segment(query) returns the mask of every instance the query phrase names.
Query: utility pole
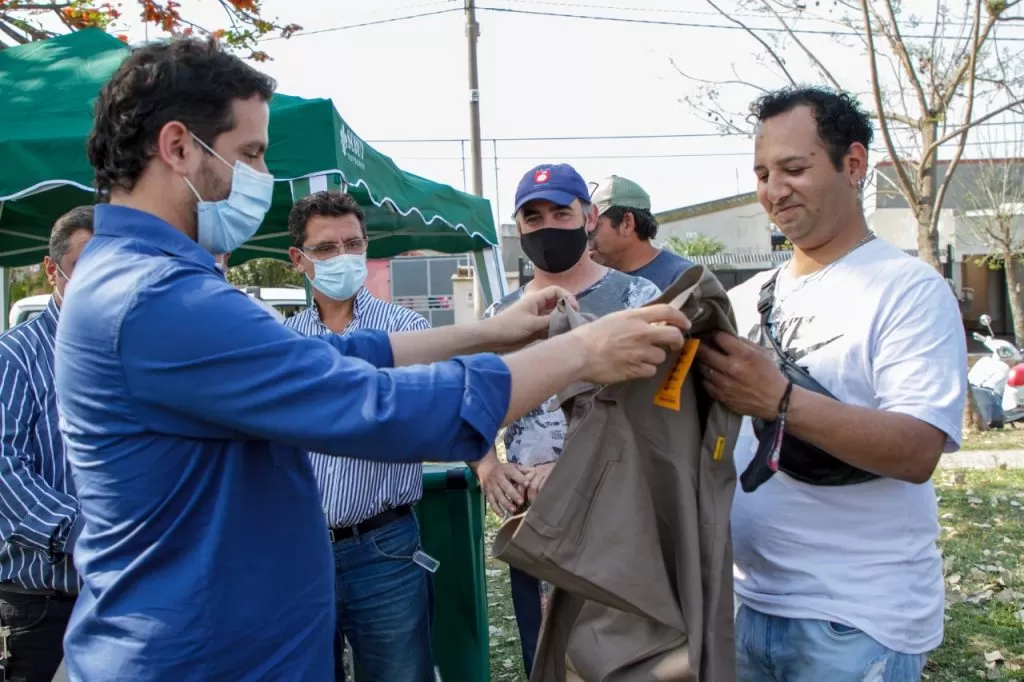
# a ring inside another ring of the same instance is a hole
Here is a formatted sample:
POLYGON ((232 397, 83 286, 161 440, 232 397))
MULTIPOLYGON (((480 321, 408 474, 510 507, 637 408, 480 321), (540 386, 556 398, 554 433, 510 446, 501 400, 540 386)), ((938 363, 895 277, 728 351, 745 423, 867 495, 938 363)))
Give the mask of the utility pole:
POLYGON ((465 0, 466 24, 466 33, 468 41, 468 64, 470 107, 470 134, 472 170, 472 193, 478 196, 483 196, 482 150, 479 102, 479 88, 477 50, 477 45, 479 34, 479 25, 476 20, 475 7, 475 0, 465 0))

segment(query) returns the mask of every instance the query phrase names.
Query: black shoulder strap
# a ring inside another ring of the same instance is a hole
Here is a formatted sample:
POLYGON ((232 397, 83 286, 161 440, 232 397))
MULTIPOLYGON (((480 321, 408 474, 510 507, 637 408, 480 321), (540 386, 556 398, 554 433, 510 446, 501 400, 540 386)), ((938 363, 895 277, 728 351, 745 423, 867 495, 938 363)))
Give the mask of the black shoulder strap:
POLYGON ((777 355, 785 361, 789 359, 784 350, 780 347, 769 328, 769 319, 774 306, 775 296, 775 285, 782 268, 778 268, 772 275, 761 287, 757 307, 759 313, 761 318, 760 323, 761 331, 762 335, 768 339, 777 355))

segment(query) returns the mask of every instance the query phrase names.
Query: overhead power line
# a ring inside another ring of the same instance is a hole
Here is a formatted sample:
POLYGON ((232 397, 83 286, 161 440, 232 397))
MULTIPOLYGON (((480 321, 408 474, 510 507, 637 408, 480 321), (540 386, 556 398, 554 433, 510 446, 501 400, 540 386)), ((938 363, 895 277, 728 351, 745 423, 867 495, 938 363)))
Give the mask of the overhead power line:
MULTIPOLYGON (((626 7, 615 5, 574 2, 559 2, 551 0, 502 0, 507 3, 521 5, 542 5, 565 8, 612 10, 626 12, 714 17, 721 18, 720 12, 706 10, 642 7, 630 6, 626 7)), ((916 19, 914 23, 919 26, 933 26, 937 25, 958 26, 972 26, 972 21, 956 21, 949 19, 937 22, 928 20, 916 19)), ((798 16, 784 15, 785 19, 808 21, 830 22, 834 23, 835 19, 819 16, 811 12, 805 12, 798 16)), ((740 18, 762 19, 767 18, 765 13, 739 11, 729 13, 729 17, 740 18)))
MULTIPOLYGON (((671 134, 644 134, 622 135, 572 136, 511 137, 489 137, 484 139, 488 141, 507 142, 546 141, 568 141, 650 139, 700 138, 713 137, 724 137, 718 133, 675 133, 671 134)), ((468 138, 438 138, 434 139, 388 139, 366 140, 369 144, 388 143, 439 143, 446 142, 451 143, 468 142, 468 138)))
MULTIPOLYGON (((732 30, 747 31, 748 27, 732 24, 704 23, 594 15, 497 7, 477 6, 477 11, 484 11, 535 16, 554 17, 643 25, 669 26, 691 28, 732 30)), ((844 36, 859 37, 861 32, 834 30, 751 26, 748 30, 767 33, 791 33, 799 35, 844 36)), ((964 36, 902 33, 902 38, 907 39, 946 40, 965 41, 964 36)), ((1020 37, 1000 37, 998 41, 1024 42, 1024 36, 1020 37)))
MULTIPOLYGON (((288 39, 293 40, 298 37, 327 33, 371 26, 380 25, 445 14, 462 11, 460 7, 453 7, 446 9, 442 9, 426 12, 405 15, 383 19, 319 29, 309 30, 304 30, 294 34, 288 39)), ((286 39, 280 36, 275 36, 261 39, 265 41, 286 39)))
MULTIPOLYGON (((671 153, 633 154, 612 154, 608 155, 594 154, 547 154, 543 156, 559 160, 597 160, 620 159, 667 159, 700 158, 753 157, 753 149, 746 151, 671 153)), ((464 161, 467 157, 459 156, 419 156, 402 154, 395 157, 405 160, 448 161, 464 161)), ((535 160, 541 155, 506 155, 500 154, 495 157, 494 155, 483 156, 482 161, 527 160, 535 160)), ((968 141, 966 147, 990 147, 1002 145, 1015 145, 1017 141, 1009 140, 999 141, 968 141)), ((870 150, 873 155, 886 156, 886 149, 879 148, 870 150)), ((951 141, 950 146, 956 146, 951 141)))
MULTIPOLYGON (((483 137, 484 142, 546 142, 579 141, 626 140, 691 139, 696 138, 741 138, 740 134, 728 134, 708 132, 704 133, 631 134, 617 135, 550 136, 539 136, 483 137)), ((408 144, 431 143, 458 143, 469 142, 469 138, 395 138, 393 139, 368 139, 364 141, 370 144, 408 144)), ((1017 126, 1018 122, 987 121, 975 124, 972 128, 1007 126, 1017 126)), ((890 122, 901 129, 907 127, 897 122, 890 122)))

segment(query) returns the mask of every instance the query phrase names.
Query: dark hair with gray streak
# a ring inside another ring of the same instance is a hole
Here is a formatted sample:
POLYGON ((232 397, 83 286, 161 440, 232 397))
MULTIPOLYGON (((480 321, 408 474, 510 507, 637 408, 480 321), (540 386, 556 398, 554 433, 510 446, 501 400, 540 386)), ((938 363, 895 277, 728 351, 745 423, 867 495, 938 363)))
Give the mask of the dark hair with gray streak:
POLYGON ((60 267, 70 248, 70 237, 80 230, 87 230, 91 233, 93 229, 94 208, 91 204, 74 208, 62 216, 54 223, 49 240, 49 257, 60 267))
POLYGON ((288 217, 288 230, 291 237, 293 246, 302 249, 307 237, 307 226, 310 220, 315 217, 343 217, 349 215, 355 216, 360 225, 363 237, 367 237, 366 217, 364 212, 354 198, 347 194, 336 190, 325 190, 312 193, 302 198, 293 205, 288 217))

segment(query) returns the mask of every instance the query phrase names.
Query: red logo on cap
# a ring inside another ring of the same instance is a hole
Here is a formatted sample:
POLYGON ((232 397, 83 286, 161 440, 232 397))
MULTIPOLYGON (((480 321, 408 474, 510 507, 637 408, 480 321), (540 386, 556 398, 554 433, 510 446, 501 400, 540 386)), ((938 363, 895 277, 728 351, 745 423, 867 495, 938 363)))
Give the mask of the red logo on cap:
POLYGON ((547 169, 543 169, 535 172, 534 179, 535 184, 539 184, 548 182, 550 175, 550 171, 547 169))

